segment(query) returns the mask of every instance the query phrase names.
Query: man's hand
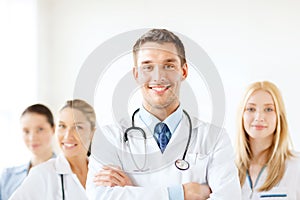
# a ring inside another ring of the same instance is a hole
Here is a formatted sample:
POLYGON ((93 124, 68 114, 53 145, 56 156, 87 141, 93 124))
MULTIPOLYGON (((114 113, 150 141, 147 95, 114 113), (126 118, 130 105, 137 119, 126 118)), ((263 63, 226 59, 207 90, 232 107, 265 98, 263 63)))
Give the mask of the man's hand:
POLYGON ((191 182, 189 183, 183 184, 184 194, 184 200, 204 200, 208 199, 211 192, 210 187, 206 184, 200 184, 195 182, 191 182))
POLYGON ((133 186, 133 185, 130 179, 125 172, 122 171, 119 167, 111 166, 104 166, 97 174, 96 172, 94 179, 93 178, 94 183, 98 186, 111 186, 109 187, 120 186, 122 187, 127 186, 133 186))

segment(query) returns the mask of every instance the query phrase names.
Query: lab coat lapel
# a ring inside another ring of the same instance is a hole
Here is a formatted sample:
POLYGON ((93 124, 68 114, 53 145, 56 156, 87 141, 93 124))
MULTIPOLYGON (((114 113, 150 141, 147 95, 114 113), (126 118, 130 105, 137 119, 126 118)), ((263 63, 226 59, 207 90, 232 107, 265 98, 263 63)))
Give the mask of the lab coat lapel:
POLYGON ((65 155, 62 154, 58 155, 58 156, 55 161, 55 167, 57 174, 72 174, 72 171, 68 162, 64 156, 65 155))

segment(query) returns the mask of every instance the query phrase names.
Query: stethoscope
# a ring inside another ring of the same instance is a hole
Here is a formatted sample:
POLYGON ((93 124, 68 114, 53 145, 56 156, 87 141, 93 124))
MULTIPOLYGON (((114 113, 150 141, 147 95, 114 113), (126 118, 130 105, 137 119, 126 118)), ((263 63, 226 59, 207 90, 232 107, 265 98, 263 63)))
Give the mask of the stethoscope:
POLYGON ((63 174, 59 174, 61 179, 61 183, 62 193, 62 200, 65 200, 65 196, 64 183, 64 179, 63 174))
MULTIPOLYGON (((146 134, 144 130, 142 128, 138 127, 135 126, 135 119, 134 121, 135 116, 139 111, 141 109, 137 108, 132 115, 132 126, 126 129, 124 133, 123 141, 127 144, 130 152, 131 158, 135 166, 138 170, 135 171, 144 171, 146 163, 147 157, 146 139, 146 134), (133 130, 136 130, 143 134, 142 135, 144 139, 145 155, 143 167, 140 168, 137 164, 133 156, 128 139, 128 132, 133 130)), ((175 162, 175 166, 180 170, 185 170, 189 169, 190 166, 188 161, 185 160, 186 155, 188 150, 191 138, 192 132, 192 124, 191 119, 188 113, 184 110, 183 111, 186 116, 187 116, 189 123, 189 136, 187 142, 182 159, 177 159, 175 162)))
MULTIPOLYGON (((60 175, 61 183, 61 188, 62 196, 62 200, 65 200, 65 195, 64 180, 64 174, 58 174, 60 175)), ((88 149, 87 156, 89 157, 91 153, 91 143, 88 149)))

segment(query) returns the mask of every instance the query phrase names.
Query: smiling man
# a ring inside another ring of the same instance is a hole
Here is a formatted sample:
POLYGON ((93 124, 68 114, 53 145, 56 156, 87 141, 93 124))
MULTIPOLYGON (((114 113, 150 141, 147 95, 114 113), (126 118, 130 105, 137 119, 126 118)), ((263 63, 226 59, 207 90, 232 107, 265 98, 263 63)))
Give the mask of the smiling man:
POLYGON ((140 88, 143 99, 142 106, 132 115, 132 123, 122 124, 119 129, 113 126, 103 127, 102 131, 97 133, 93 141, 92 155, 90 159, 87 191, 90 199, 139 199, 148 200, 157 199, 161 200, 174 199, 183 199, 187 200, 200 199, 233 199, 237 200, 241 198, 241 193, 238 178, 237 170, 234 163, 234 155, 230 140, 225 130, 191 117, 183 109, 179 99, 181 84, 187 77, 188 70, 183 43, 176 35, 166 29, 152 29, 140 37, 136 42, 133 48, 134 63, 133 75, 140 88), (111 187, 120 185, 125 187, 111 187))
POLYGON ((141 87, 143 98, 143 107, 156 117, 162 121, 174 112, 178 107, 180 103, 179 100, 179 93, 181 82, 187 77, 188 69, 186 62, 183 63, 177 53, 176 46, 172 43, 165 43, 161 44, 152 42, 148 42, 140 46, 140 49, 136 48, 135 54, 135 66, 133 69, 134 76, 136 80, 141 87))

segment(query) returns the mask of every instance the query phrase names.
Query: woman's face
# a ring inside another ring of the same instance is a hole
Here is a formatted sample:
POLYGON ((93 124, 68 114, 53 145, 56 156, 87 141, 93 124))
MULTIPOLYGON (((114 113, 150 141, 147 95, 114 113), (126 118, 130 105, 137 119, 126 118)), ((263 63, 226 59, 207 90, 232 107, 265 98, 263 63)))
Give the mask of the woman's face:
POLYGON ((86 155, 91 141, 92 136, 94 131, 91 129, 91 125, 84 114, 80 111, 76 109, 69 108, 65 108, 59 112, 57 127, 56 131, 59 144, 66 158, 69 158, 81 155, 86 155))
POLYGON ((31 112, 33 113, 25 113, 21 118, 21 125, 23 137, 23 139, 27 147, 33 154, 37 156, 42 155, 46 153, 52 152, 52 139, 54 132, 54 127, 51 127, 50 123, 47 120, 46 116, 36 113, 31 112))
POLYGON ((257 90, 250 96, 246 104, 243 116, 243 121, 244 127, 247 133, 251 139, 273 139, 273 134, 276 128, 277 122, 277 118, 276 114, 275 105, 272 96, 267 92, 263 90, 257 90))

